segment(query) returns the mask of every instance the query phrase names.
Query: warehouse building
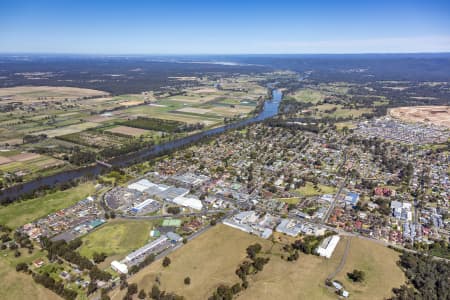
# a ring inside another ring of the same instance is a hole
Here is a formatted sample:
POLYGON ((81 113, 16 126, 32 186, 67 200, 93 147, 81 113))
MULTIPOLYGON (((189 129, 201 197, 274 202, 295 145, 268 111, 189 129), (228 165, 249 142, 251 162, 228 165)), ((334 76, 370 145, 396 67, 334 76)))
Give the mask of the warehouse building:
POLYGON ((317 249, 316 252, 321 256, 323 256, 330 259, 340 239, 341 238, 337 235, 333 235, 324 239, 317 249))

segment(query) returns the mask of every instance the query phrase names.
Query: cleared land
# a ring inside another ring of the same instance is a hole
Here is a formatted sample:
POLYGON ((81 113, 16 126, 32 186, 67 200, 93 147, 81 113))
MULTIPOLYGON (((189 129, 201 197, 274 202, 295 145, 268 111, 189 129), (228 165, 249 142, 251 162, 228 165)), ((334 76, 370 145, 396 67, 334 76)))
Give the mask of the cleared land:
POLYGON ((142 135, 148 135, 152 133, 152 131, 143 129, 125 126, 119 126, 106 130, 108 132, 120 134, 129 136, 138 137, 142 135))
POLYGON ((108 256, 113 255, 124 255, 142 246, 150 239, 149 234, 153 224, 151 221, 147 221, 141 220, 137 221, 123 220, 115 220, 108 223, 91 233, 82 238, 83 244, 80 249, 80 253, 83 255, 91 258, 94 252, 105 252, 108 256))
MULTIPOLYGON (((265 248, 269 248, 271 243, 268 241, 221 224, 210 230, 169 255, 172 262, 168 268, 162 268, 161 261, 157 261, 148 267, 143 269, 130 279, 129 282, 136 282, 140 288, 144 288, 146 291, 150 290, 155 281, 155 277, 159 276, 162 289, 182 295, 189 299, 207 299, 212 293, 217 286, 223 283, 227 284, 231 284, 239 282, 239 278, 235 275, 235 270, 240 262, 245 258, 246 253, 245 249, 251 244, 258 242, 262 244, 265 248), (191 277, 191 285, 185 285, 183 281, 186 276, 191 277)), ((124 293, 116 289, 112 294, 112 299, 122 299, 124 293)))
MULTIPOLYGON (((182 295, 189 299, 207 299, 219 284, 226 284, 231 285, 240 281, 235 273, 238 264, 245 259, 245 250, 247 246, 258 241, 263 247, 263 252, 270 256, 270 260, 263 271, 254 276, 248 276, 250 286, 248 290, 241 292, 237 299, 337 299, 333 289, 327 288, 324 282, 328 275, 336 269, 343 255, 345 246, 345 236, 338 245, 331 259, 327 259, 312 255, 301 254, 297 262, 291 262, 281 259, 281 255, 286 254, 281 249, 282 245, 277 243, 273 247, 271 242, 223 225, 218 225, 173 253, 169 255, 172 262, 168 268, 162 267, 161 261, 157 261, 131 278, 130 282, 136 282, 139 288, 150 290, 157 276, 161 282, 161 289, 182 295), (191 285, 184 285, 183 279, 188 275, 191 279, 191 285)), ((405 280, 403 273, 396 264, 399 254, 385 247, 367 240, 353 239, 348 258, 343 270, 338 274, 336 279, 341 280, 354 299, 382 299, 391 295, 391 288, 400 286, 405 280), (365 283, 357 284, 350 283, 345 273, 356 268, 365 271, 367 275, 365 283)), ((124 292, 117 289, 112 294, 112 299, 122 299, 124 292)))
POLYGON ((0 97, 2 100, 26 102, 47 101, 56 101, 68 99, 76 99, 85 97, 100 96, 104 96, 108 95, 108 93, 101 91, 90 89, 79 88, 71 87, 62 87, 40 86, 21 86, 17 87, 0 88, 0 97))
MULTIPOLYGON (((330 260, 312 255, 301 255, 297 262, 287 262, 276 256, 272 256, 264 270, 249 280, 249 289, 243 292, 238 299, 256 299, 261 300, 268 299, 337 299, 336 294, 324 284, 326 278, 339 264, 345 248, 345 238, 343 238, 338 245, 330 260)), ((354 299, 382 299, 391 296, 391 288, 400 286, 406 281, 403 273, 396 264, 399 254, 385 247, 370 241, 354 238, 351 243, 350 252, 343 270, 337 275, 336 279, 344 283, 345 288, 350 292, 350 297, 354 299), (355 268, 366 272, 366 279, 364 283, 352 284, 347 278, 346 273, 351 271, 355 268)))
POLYGON ((407 122, 419 122, 428 123, 440 126, 444 126, 450 129, 450 106, 415 106, 411 107, 402 107, 390 109, 389 113, 391 116, 407 122))
POLYGON ((98 123, 90 122, 83 122, 83 123, 67 126, 61 127, 56 129, 52 129, 33 133, 36 135, 41 134, 45 134, 49 137, 52 137, 65 135, 80 132, 87 129, 92 128, 99 126, 99 124, 98 123))
MULTIPOLYGON (((2 252, 0 252, 1 255, 0 260, 0 280, 1 284, 0 295, 0 299, 17 300, 31 299, 40 300, 53 300, 62 299, 53 292, 34 282, 31 276, 27 274, 16 272, 15 265, 20 262, 26 262, 28 263, 32 261, 35 255, 29 256, 26 251, 22 251, 22 256, 18 259, 14 259, 14 262, 9 260, 9 257, 4 257, 2 252)), ((12 252, 8 254, 12 256, 12 252)), ((34 253, 37 253, 36 249, 34 253)))
POLYGON ((20 202, 16 202, 7 206, 0 207, 0 223, 13 228, 20 226, 51 213, 72 205, 81 200, 94 193, 95 189, 92 183, 86 183, 64 191, 60 191, 36 198, 20 202))

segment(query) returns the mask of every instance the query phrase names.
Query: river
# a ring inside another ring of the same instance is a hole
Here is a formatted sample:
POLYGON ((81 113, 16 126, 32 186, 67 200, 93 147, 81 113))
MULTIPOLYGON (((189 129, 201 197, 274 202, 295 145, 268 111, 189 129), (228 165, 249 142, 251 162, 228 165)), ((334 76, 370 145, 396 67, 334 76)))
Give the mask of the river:
MULTIPOLYGON (((211 129, 158 145, 150 148, 117 157, 106 162, 116 167, 125 167, 133 164, 137 161, 154 158, 169 151, 172 151, 184 146, 197 142, 204 138, 219 134, 231 129, 242 127, 265 120, 274 116, 278 113, 278 109, 282 99, 282 92, 277 89, 272 89, 272 98, 265 101, 263 108, 257 116, 222 126, 211 129)), ((47 186, 51 187, 57 184, 65 183, 78 178, 92 176, 97 176, 107 169, 104 165, 97 164, 92 166, 84 167, 59 173, 49 176, 37 179, 2 190, 0 194, 0 200, 8 199, 13 200, 32 192, 42 187, 47 186)))

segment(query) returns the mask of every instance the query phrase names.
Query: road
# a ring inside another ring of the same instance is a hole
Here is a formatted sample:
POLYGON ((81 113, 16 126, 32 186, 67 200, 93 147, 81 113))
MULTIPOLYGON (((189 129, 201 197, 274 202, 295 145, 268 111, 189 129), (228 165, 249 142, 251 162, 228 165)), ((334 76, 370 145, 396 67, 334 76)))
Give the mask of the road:
MULTIPOLYGON (((326 223, 326 222, 330 216, 333 211, 336 204, 348 179, 348 175, 347 173, 337 192, 327 212, 324 216, 322 220, 322 223, 326 223)), ((341 169, 345 164, 347 160, 347 153, 348 152, 344 151, 344 159, 342 163, 339 167, 337 171, 337 173, 338 175, 341 169)))
POLYGON ((328 274, 327 280, 332 280, 343 268, 344 267, 349 253, 352 236, 347 239, 346 245, 343 256, 342 257, 340 263, 334 272, 332 272, 329 276, 328 274))
POLYGON ((170 218, 188 217, 192 216, 196 216, 211 215, 220 213, 224 213, 227 211, 221 210, 208 210, 210 211, 195 212, 191 213, 173 214, 158 215, 146 216, 137 216, 121 215, 116 217, 119 218, 124 219, 145 220, 152 220, 170 218))

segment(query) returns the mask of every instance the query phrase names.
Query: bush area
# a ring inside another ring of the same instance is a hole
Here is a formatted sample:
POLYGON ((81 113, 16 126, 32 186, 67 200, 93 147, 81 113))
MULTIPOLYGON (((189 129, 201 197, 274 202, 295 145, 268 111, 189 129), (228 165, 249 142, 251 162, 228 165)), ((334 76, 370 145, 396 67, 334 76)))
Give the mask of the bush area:
POLYGON ((398 300, 405 299, 450 299, 450 290, 448 287, 448 281, 450 277, 450 264, 445 261, 433 259, 432 257, 423 255, 404 252, 400 257, 399 265, 401 266, 412 286, 403 285, 399 288, 394 288, 393 291, 395 295, 392 299, 398 300))

